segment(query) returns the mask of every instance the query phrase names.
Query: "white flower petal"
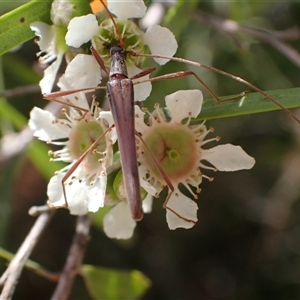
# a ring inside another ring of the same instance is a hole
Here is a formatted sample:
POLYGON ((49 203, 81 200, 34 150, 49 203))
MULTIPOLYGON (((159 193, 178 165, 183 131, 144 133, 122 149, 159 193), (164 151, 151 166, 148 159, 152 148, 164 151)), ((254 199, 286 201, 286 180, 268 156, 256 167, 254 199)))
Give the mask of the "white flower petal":
POLYGON ((245 169, 251 169, 255 163, 255 159, 247 154, 240 146, 236 146, 231 144, 227 144, 223 145, 220 145, 210 149, 206 150, 202 150, 203 154, 202 158, 208 161, 220 171, 235 171, 245 169))
MULTIPOLYGON (((114 121, 112 115, 110 111, 101 111, 97 119, 105 119, 108 123, 110 128, 114 123, 114 121)), ((116 141, 118 137, 117 136, 116 128, 114 126, 109 133, 107 133, 112 144, 114 144, 116 141)))
MULTIPOLYGON (((144 82, 146 83, 136 84, 134 86, 134 101, 144 101, 150 94, 152 89, 152 85, 151 82, 144 82)), ((132 64, 127 66, 128 74, 129 78, 143 71, 144 70, 140 69, 134 65, 132 64)), ((137 79, 134 79, 133 82, 137 82, 149 79, 149 74, 147 75, 137 79)))
POLYGON ((96 118, 99 119, 105 119, 108 123, 109 127, 111 127, 114 123, 113 117, 111 112, 109 111, 102 111, 98 114, 100 115, 96 118))
POLYGON ((144 199, 142 204, 143 212, 146 213, 151 213, 152 209, 153 200, 153 196, 149 194, 148 193, 145 199, 144 199))
MULTIPOLYGON (((158 192, 158 190, 154 187, 147 181, 142 178, 146 178, 144 177, 142 177, 140 173, 139 175, 140 179, 140 184, 143 189, 150 195, 155 196, 158 192)), ((144 168, 142 168, 139 167, 139 172, 144 168)), ((145 173, 146 175, 146 172, 145 173)))
POLYGON ((94 184, 92 187, 89 187, 88 194, 89 201, 88 206, 88 210, 91 212, 96 212, 100 209, 99 208, 104 206, 105 192, 106 192, 107 178, 106 173, 105 175, 99 176, 99 178, 94 184))
POLYGON ((35 22, 31 24, 30 25, 31 30, 35 32, 36 36, 40 37, 38 44, 41 50, 47 52, 53 42, 53 41, 55 34, 54 27, 45 23, 41 22, 35 22))
POLYGON ((121 239, 128 239, 132 237, 134 229, 137 223, 132 219, 130 211, 128 206, 126 202, 122 201, 110 210, 105 216, 103 220, 103 225, 104 231, 108 237, 112 238, 121 239))
POLYGON ((96 60, 92 55, 78 54, 68 65, 65 72, 65 77, 64 77, 73 89, 79 89, 83 88, 96 87, 101 81, 101 70, 96 60))
POLYGON ((146 190, 147 193, 153 196, 160 193, 163 188, 160 184, 159 187, 155 187, 152 185, 147 181, 142 178, 147 178, 148 171, 147 170, 144 165, 141 164, 138 168, 139 173, 140 183, 141 187, 146 190))
MULTIPOLYGON (((174 35, 170 30, 164 27, 162 27, 158 25, 154 25, 154 26, 149 27, 143 37, 143 40, 145 44, 149 46, 150 50, 153 55, 160 55, 172 57, 176 52, 178 47, 178 45, 174 35)), ((168 62, 169 60, 170 59, 155 58, 154 59, 158 64, 162 65, 168 62)))
POLYGON ((85 16, 76 17, 71 20, 68 26, 68 31, 65 38, 66 40, 66 44, 73 47, 77 48, 81 46, 83 44, 89 41, 98 33, 99 29, 97 20, 95 15, 91 14, 89 14, 85 16))
POLYGON ((47 192, 50 204, 55 207, 61 207, 65 205, 65 200, 68 204, 68 208, 71 215, 83 215, 88 213, 87 201, 85 200, 87 195, 88 187, 81 183, 77 181, 73 182, 72 185, 66 185, 66 200, 64 195, 62 185, 62 180, 66 173, 59 173, 51 178, 48 185, 47 192))
POLYGON ((118 138, 116 129, 115 127, 111 130, 110 135, 109 137, 111 142, 113 145, 117 140, 118 138))
POLYGON ((116 0, 108 0, 107 5, 108 5, 108 9, 121 20, 124 21, 130 18, 139 18, 143 17, 147 9, 145 5, 143 0, 122 0, 124 1, 116 0))
POLYGON ((142 121, 143 124, 145 124, 144 122, 144 118, 145 112, 142 110, 141 109, 138 105, 135 105, 135 115, 139 117, 137 118, 142 121))
POLYGON ((187 229, 193 227, 197 221, 197 213, 198 207, 196 203, 184 195, 176 188, 166 205, 180 216, 178 216, 174 213, 168 209, 166 215, 168 225, 171 230, 178 228, 185 228, 187 229))
POLYGON ((84 215, 88 213, 88 206, 87 195, 89 188, 89 187, 77 181, 70 186, 66 189, 67 194, 68 208, 70 212, 70 214, 75 215, 84 215))
POLYGON ((57 56, 56 60, 44 71, 44 76, 42 80, 41 80, 39 84, 41 88, 42 94, 47 94, 51 92, 55 81, 56 80, 56 76, 60 67, 64 54, 62 53, 58 53, 57 56))
POLYGON ((198 116, 201 110, 203 100, 203 96, 201 90, 180 90, 176 92, 165 97, 166 106, 167 106, 170 112, 172 118, 172 122, 181 123, 182 120, 190 116, 194 117, 198 116))
POLYGON ((135 127, 136 131, 142 134, 148 129, 148 127, 145 123, 144 120, 144 116, 145 114, 138 105, 135 105, 135 127))
POLYGON ((65 205, 65 201, 63 193, 62 184, 62 180, 65 174, 66 173, 59 173, 51 178, 48 184, 47 190, 47 194, 50 202, 53 206, 61 206, 65 205))
MULTIPOLYGON (((85 92, 80 92, 72 94, 65 96, 65 97, 70 103, 76 106, 80 109, 85 110, 89 110, 89 104, 87 100, 85 92)), ((72 107, 70 107, 70 114, 75 111, 75 109, 72 109, 72 107)), ((79 115, 76 119, 76 117, 73 117, 73 121, 74 120, 78 119, 79 115)), ((78 110, 76 110, 76 113, 78 114, 78 110)))
POLYGON ((57 86, 60 87, 61 90, 64 91, 68 91, 72 89, 73 89, 71 85, 66 78, 65 74, 63 74, 60 78, 58 82, 57 81, 57 86))
POLYGON ((30 113, 30 119, 28 124, 31 129, 34 133, 34 136, 41 140, 46 141, 60 139, 68 137, 70 130, 69 126, 62 124, 59 122, 55 122, 57 119, 53 114, 49 112, 36 107, 34 107, 30 113))
MULTIPOLYGON (((69 103, 78 107, 82 109, 89 110, 89 104, 86 97, 85 92, 78 92, 76 93, 72 93, 62 97, 59 100, 69 103)), ((66 78, 66 74, 63 74, 60 78, 57 84, 61 89, 61 91, 69 91, 74 90, 74 88, 69 82, 66 78)), ((70 105, 70 114, 73 114, 71 113, 76 111, 71 109, 73 108, 70 105)), ((72 118, 75 119, 79 117, 80 117, 80 115, 76 116, 71 115, 72 118)))
POLYGON ((149 5, 145 15, 140 21, 139 19, 139 24, 141 28, 147 28, 151 26, 160 24, 164 18, 165 12, 164 4, 161 2, 159 2, 155 1, 157 2, 152 2, 150 6, 149 5))

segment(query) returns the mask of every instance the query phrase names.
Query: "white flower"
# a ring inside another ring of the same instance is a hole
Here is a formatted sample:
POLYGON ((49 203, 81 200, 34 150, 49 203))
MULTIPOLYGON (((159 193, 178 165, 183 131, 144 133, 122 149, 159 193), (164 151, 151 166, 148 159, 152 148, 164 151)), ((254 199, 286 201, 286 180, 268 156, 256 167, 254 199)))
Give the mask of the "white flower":
POLYGON ((255 162, 254 158, 250 157, 240 146, 236 146, 229 144, 222 145, 207 149, 201 148, 207 143, 213 141, 218 141, 218 137, 204 141, 206 135, 213 129, 207 129, 204 123, 197 125, 190 125, 191 118, 197 117, 201 110, 203 97, 201 91, 197 90, 188 90, 177 92, 167 96, 165 99, 171 118, 169 122, 162 110, 158 106, 149 118, 149 127, 144 122, 144 114, 137 105, 136 108, 136 129, 141 135, 147 147, 145 147, 143 143, 139 143, 139 159, 140 165, 139 169, 140 175, 145 180, 154 187, 154 192, 146 188, 141 180, 141 185, 149 192, 156 196, 167 185, 174 190, 169 196, 165 204, 167 216, 167 221, 170 229, 183 228, 190 228, 194 226, 197 220, 197 204, 186 196, 182 194, 178 187, 180 183, 184 185, 191 194, 197 199, 197 195, 191 190, 190 185, 196 188, 196 193, 200 193, 199 185, 203 178, 213 179, 201 173, 200 169, 208 169, 216 171, 234 171, 252 168, 255 162), (205 161, 209 162, 212 166, 205 164, 205 161), (158 162, 154 163, 153 156, 158 162), (151 151, 152 155, 148 152, 151 151))
MULTIPOLYGON (((115 2, 117 1, 108 0, 108 7, 117 17, 115 21, 120 31, 122 41, 124 42, 124 49, 139 54, 145 53, 145 49, 144 45, 148 46, 152 54, 158 54, 166 56, 173 56, 177 49, 177 43, 175 38, 171 31, 166 28, 156 25, 152 26, 144 33, 131 21, 126 19, 141 17, 145 14, 146 8, 142 0, 115 2)), ((111 19, 106 19, 99 26, 95 15, 91 14, 74 18, 70 21, 66 38, 66 43, 70 46, 78 48, 83 44, 91 40, 93 45, 103 60, 106 66, 110 67, 111 60, 109 51, 110 47, 121 44, 120 38, 111 19)), ((143 101, 148 97, 151 91, 151 83, 147 82, 135 86, 135 101, 143 101)), ((129 78, 143 71, 136 66, 140 61, 140 57, 133 56, 129 53, 126 59, 129 78)), ((169 60, 158 58, 153 59, 160 64, 164 64, 169 60)), ((148 74, 141 79, 146 80, 150 77, 148 74)))
POLYGON ((128 239, 132 236, 134 229, 136 226, 136 222, 132 219, 129 207, 125 201, 121 201, 108 212, 105 216, 103 220, 103 226, 104 231, 108 237, 112 238, 121 239, 128 239))
MULTIPOLYGON (((103 220, 103 227, 104 231, 108 237, 112 238, 121 239, 128 239, 132 237, 134 230, 136 226, 136 221, 132 218, 128 204, 126 201, 121 201, 106 214, 103 220)), ((152 197, 149 193, 143 201, 143 209, 144 213, 150 213, 152 209, 152 197)))
MULTIPOLYGON (((115 131, 106 132, 112 123, 112 118, 110 113, 106 112, 99 112, 99 108, 92 104, 90 109, 84 109, 80 110, 72 107, 73 103, 81 105, 87 101, 85 97, 79 100, 78 98, 85 95, 79 92, 76 99, 65 101, 71 105, 68 115, 65 109, 61 110, 66 115, 66 119, 59 119, 49 112, 35 107, 30 114, 29 126, 37 137, 41 140, 57 145, 64 146, 63 149, 50 153, 53 157, 52 161, 61 161, 71 163, 58 172, 51 179, 48 186, 49 205, 56 208, 62 207, 66 207, 66 201, 71 214, 82 215, 88 212, 95 212, 104 205, 107 177, 106 168, 112 164, 112 144, 116 139, 115 131), (64 177, 66 182, 62 183, 64 177), (76 167, 77 162, 79 162, 78 166, 76 167)), ((87 103, 82 107, 88 107, 87 103)))
POLYGON ((40 61, 45 64, 53 63, 44 71, 44 76, 40 83, 41 90, 43 94, 51 92, 56 78, 56 75, 61 64, 65 51, 62 47, 58 47, 56 43, 57 37, 57 33, 54 25, 49 25, 45 23, 41 22, 35 22, 30 25, 30 27, 35 33, 39 38, 38 44, 41 51, 37 54, 38 56, 42 55, 40 61))

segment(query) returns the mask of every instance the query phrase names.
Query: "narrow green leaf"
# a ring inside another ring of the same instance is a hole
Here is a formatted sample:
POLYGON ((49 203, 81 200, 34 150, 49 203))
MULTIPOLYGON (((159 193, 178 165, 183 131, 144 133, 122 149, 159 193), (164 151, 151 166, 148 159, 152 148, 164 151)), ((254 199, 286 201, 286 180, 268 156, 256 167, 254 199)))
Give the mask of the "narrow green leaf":
MULTIPOLYGON (((219 103, 214 99, 210 99, 204 100, 203 107, 201 112, 197 119, 198 120, 222 118, 245 115, 257 113, 269 112, 271 111, 280 110, 281 108, 271 101, 259 93, 250 93, 245 96, 236 100, 223 101, 223 103, 219 103)), ((300 88, 291 88, 293 89, 288 89, 267 91, 266 93, 275 99, 283 106, 288 109, 296 108, 300 108, 300 88)), ((227 97, 223 97, 220 99, 227 99, 236 96, 228 96, 227 97)))
POLYGON ((36 72, 28 62, 13 53, 6 53, 3 57, 3 66, 5 70, 6 78, 13 77, 16 84, 21 85, 38 84, 38 82, 42 79, 41 75, 36 72))
POLYGON ((37 21, 41 21, 50 24, 50 11, 52 0, 35 0, 23 5, 12 11, 7 13, 0 17, 0 55, 8 51, 30 39, 34 37, 34 32, 30 28, 30 24, 37 21))
POLYGON ((150 280, 146 277, 140 272, 136 270, 128 271, 119 271, 112 269, 100 268, 90 265, 82 265, 80 274, 83 276, 88 290, 90 294, 93 299, 107 299, 105 300, 114 299, 139 299, 146 291, 151 285, 150 280))
POLYGON ((6 119, 10 120, 17 129, 21 130, 27 123, 27 119, 18 111, 3 98, 0 98, 0 115, 1 119, 6 119))
MULTIPOLYGON (((27 261, 25 265, 26 268, 29 269, 35 273, 50 280, 57 281, 59 276, 60 275, 51 272, 42 267, 41 265, 31 260, 27 260, 27 261)), ((16 255, 8 251, 1 247, 0 248, 0 257, 1 257, 9 261, 11 261, 14 257, 16 255)))

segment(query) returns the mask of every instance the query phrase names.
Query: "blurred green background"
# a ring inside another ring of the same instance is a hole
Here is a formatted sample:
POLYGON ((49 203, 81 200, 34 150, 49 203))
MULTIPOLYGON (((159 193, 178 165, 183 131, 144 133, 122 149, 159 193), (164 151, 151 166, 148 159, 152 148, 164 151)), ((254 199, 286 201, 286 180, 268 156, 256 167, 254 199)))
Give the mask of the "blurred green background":
MULTIPOLYGON (((153 212, 145 217, 137 226, 134 237, 128 241, 109 240, 102 231, 93 227, 84 263, 119 269, 138 269, 151 279, 152 286, 142 299, 248 299, 300 299, 300 155, 300 127, 283 111, 208 121, 207 125, 215 127, 215 132, 209 136, 221 135, 221 142, 241 145, 245 151, 257 160, 253 170, 230 173, 204 173, 215 178, 213 182, 203 181, 199 202, 198 224, 192 229, 170 231, 167 226, 161 200, 155 200, 153 212)), ((166 10, 162 24, 174 32, 179 45, 177 56, 217 67, 245 79, 264 90, 298 87, 300 82, 299 64, 273 45, 250 34, 241 29, 231 33, 225 31, 229 23, 217 23, 227 19, 252 28, 256 33, 265 30, 272 31, 272 36, 282 36, 282 41, 297 52, 300 48, 299 29, 300 2, 296 1, 184 1, 166 10)), ((20 135, 15 136, 15 128, 5 116, 5 110, 1 112, 0 192, 0 245, 12 252, 16 252, 35 220, 26 213, 32 205, 41 205, 45 203, 47 181, 28 158, 26 147, 18 152, 27 139, 20 135), (18 153, 11 157, 9 153, 18 153)), ((75 218, 66 211, 57 211, 31 258, 53 272, 59 272, 62 268, 74 231, 75 218)), ((36 54, 39 47, 31 40, 15 51, 1 57, 5 90, 37 83, 42 77, 42 71, 38 65, 36 54)), ((236 94, 250 89, 230 79, 182 64, 171 62, 156 71, 156 75, 185 70, 193 70, 220 96, 236 94)), ((12 299, 49 299, 55 285, 25 269, 12 299)), ((154 83, 151 98, 147 103, 150 108, 156 102, 163 102, 165 96, 179 89, 201 88, 193 77, 154 83)), ((10 98, 6 100, 27 118, 33 106, 41 107, 47 105, 37 89, 36 93, 10 98)), ((70 299, 89 299, 82 281, 78 278, 70 299)), ((0 273, 4 272, 6 263, 2 259, 0 266, 0 273)), ((0 1, 0 7, 2 11, 6 2, 0 1)), ((300 117, 299 111, 294 109, 293 114, 300 117)), ((206 99, 211 97, 205 92, 206 99)), ((7 6, 6 11, 13 9, 7 6)))

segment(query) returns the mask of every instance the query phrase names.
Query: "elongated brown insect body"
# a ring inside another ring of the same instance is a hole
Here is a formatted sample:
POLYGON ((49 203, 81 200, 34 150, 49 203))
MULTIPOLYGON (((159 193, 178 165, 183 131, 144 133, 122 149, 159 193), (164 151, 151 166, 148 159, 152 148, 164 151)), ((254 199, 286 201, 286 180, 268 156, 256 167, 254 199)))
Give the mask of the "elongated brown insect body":
POLYGON ((138 170, 135 138, 134 111, 134 98, 133 83, 127 76, 127 69, 125 61, 127 52, 120 47, 113 46, 110 51, 111 55, 111 65, 108 84, 107 82, 107 94, 118 137, 118 142, 121 158, 123 175, 127 197, 127 199, 133 219, 137 220, 141 220, 143 216, 139 177, 138 170))

